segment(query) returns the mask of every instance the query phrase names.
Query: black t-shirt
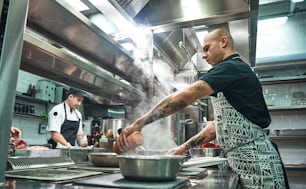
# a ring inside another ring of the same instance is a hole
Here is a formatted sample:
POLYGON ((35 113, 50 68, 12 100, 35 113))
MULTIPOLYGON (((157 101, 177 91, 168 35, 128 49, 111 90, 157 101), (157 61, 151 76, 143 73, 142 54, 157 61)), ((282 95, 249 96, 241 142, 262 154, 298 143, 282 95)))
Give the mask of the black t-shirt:
POLYGON ((263 128, 269 127, 271 120, 262 92, 262 88, 260 83, 258 79, 254 73, 251 69, 250 66, 241 60, 238 54, 235 54, 230 56, 221 62, 211 69, 205 74, 198 79, 205 81, 212 87, 215 93, 211 96, 216 96, 217 92, 222 92, 227 100, 234 108, 248 119, 263 128))

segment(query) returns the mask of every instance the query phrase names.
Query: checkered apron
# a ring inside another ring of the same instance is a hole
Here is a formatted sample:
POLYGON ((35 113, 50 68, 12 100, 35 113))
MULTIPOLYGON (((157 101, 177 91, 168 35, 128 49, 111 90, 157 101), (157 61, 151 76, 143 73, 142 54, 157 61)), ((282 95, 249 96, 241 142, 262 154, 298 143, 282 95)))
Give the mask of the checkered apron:
POLYGON ((225 152, 225 156, 228 160, 229 165, 239 176, 243 188, 250 189, 282 189, 286 188, 281 159, 277 151, 269 139, 258 125, 253 123, 247 119, 240 113, 227 101, 222 92, 219 92, 216 97, 211 97, 214 105, 214 113, 216 128, 216 134, 217 140, 225 152))

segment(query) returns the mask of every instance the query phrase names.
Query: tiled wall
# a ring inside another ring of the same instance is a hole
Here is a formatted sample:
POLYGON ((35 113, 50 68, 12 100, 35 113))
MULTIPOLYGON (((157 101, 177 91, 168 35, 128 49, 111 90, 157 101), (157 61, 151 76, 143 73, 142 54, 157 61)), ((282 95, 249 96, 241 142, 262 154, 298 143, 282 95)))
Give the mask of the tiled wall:
MULTIPOLYGON (((12 126, 19 128, 22 132, 22 138, 26 140, 29 146, 30 145, 37 145, 46 144, 47 142, 47 138, 50 136, 47 134, 40 134, 39 131, 39 125, 41 124, 45 124, 47 123, 47 119, 36 116, 31 116, 14 114, 12 122, 12 126)), ((39 79, 43 79, 44 78, 29 73, 21 70, 19 70, 17 85, 16 91, 22 93, 26 93, 30 84, 32 85, 36 85, 36 83, 39 79)), ((35 112, 36 114, 43 113, 48 111, 48 108, 45 103, 38 103, 16 98, 15 102, 28 105, 35 106, 35 112)))

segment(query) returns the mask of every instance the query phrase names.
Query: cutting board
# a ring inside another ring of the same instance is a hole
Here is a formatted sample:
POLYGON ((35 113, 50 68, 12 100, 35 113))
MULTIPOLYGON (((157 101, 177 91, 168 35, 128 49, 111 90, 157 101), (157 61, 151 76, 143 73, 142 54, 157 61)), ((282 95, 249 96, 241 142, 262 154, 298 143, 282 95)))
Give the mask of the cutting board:
POLYGON ((117 188, 136 189, 177 189, 181 188, 189 183, 189 179, 185 178, 176 178, 175 180, 171 181, 161 181, 157 182, 143 181, 134 181, 125 179, 121 174, 112 174, 108 175, 98 176, 93 178, 75 181, 74 183, 77 184, 91 186, 96 186, 113 187, 117 188))

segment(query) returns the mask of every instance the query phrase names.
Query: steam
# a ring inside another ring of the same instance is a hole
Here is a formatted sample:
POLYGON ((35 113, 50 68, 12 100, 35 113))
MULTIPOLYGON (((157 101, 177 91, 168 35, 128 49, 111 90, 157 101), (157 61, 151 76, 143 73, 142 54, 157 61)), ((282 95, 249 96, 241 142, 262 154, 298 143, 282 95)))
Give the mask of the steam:
MULTIPOLYGON (((137 116, 133 120, 138 118, 147 112, 151 109, 164 98, 173 92, 173 88, 180 89, 185 87, 189 84, 185 81, 176 79, 171 69, 168 64, 159 60, 154 60, 153 67, 154 73, 158 78, 162 89, 158 89, 154 92, 154 96, 151 103, 147 100, 145 100, 138 105, 135 109, 134 116, 137 116)), ((145 140, 143 146, 146 150, 165 150, 173 148, 177 146, 174 140, 175 135, 172 130, 173 121, 170 120, 173 119, 169 116, 165 118, 154 122, 150 124, 145 126, 142 131, 145 137, 145 140)), ((146 73, 150 73, 148 66, 145 71, 146 73)), ((174 125, 175 128, 178 125, 174 125)), ((145 69, 145 67, 142 68, 145 69)))

